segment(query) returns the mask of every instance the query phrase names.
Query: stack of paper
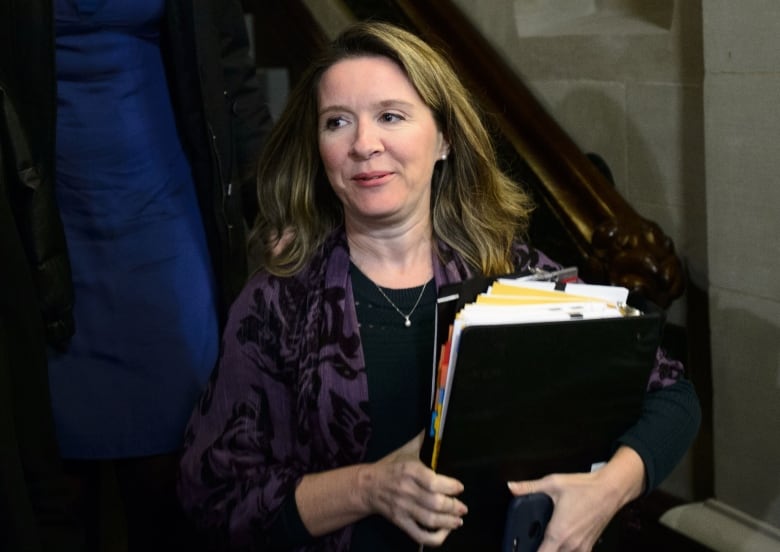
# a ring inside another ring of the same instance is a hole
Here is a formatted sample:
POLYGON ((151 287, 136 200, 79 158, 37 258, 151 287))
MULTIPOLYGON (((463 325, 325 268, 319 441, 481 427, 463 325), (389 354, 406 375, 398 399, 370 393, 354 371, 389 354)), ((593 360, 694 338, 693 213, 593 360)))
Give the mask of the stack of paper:
POLYGON ((466 304, 456 315, 446 340, 442 346, 436 371, 434 403, 429 431, 433 444, 431 467, 436 470, 449 400, 448 392, 452 387, 452 380, 455 370, 461 333, 465 327, 509 324, 572 321, 601 318, 615 318, 641 314, 627 305, 628 290, 622 287, 569 283, 563 285, 559 282, 523 279, 498 279, 483 293, 479 294, 473 302, 466 304))

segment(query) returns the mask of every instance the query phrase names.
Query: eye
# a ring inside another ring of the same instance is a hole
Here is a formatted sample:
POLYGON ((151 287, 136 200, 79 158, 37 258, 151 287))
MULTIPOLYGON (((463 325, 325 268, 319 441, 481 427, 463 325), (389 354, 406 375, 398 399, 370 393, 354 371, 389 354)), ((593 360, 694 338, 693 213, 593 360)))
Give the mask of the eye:
POLYGON ((346 118, 339 116, 335 117, 331 117, 325 120, 324 128, 328 130, 335 130, 344 127, 347 123, 346 118))
POLYGON ((404 117, 398 113, 390 112, 385 112, 380 115, 380 120, 384 122, 388 122, 390 123, 394 122, 403 121, 404 117))

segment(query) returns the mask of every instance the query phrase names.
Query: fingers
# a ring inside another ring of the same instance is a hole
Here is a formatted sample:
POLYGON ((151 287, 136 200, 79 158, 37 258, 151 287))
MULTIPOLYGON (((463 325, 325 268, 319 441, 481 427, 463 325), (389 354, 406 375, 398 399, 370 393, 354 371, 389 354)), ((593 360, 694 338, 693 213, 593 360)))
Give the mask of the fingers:
POLYGON ((463 525, 463 521, 462 516, 466 514, 467 510, 464 504, 452 497, 439 496, 437 502, 441 505, 436 508, 432 508, 422 504, 410 504, 408 510, 411 516, 420 526, 430 529, 444 528, 451 529, 455 529, 463 525))
POLYGON ((417 482, 422 488, 432 493, 450 496, 458 496, 463 492, 464 488, 463 484, 459 480, 431 472, 428 474, 424 474, 417 482))
MULTIPOLYGON (((438 494, 434 495, 425 497, 425 501, 421 506, 427 511, 436 514, 460 518, 469 512, 465 504, 453 496, 438 494)), ((422 523, 428 527, 436 527, 428 523, 422 523)))
MULTIPOLYGON (((415 505, 427 512, 460 517, 466 514, 468 510, 465 504, 456 498, 464 489, 462 483, 455 479, 437 474, 423 467, 422 471, 415 470, 412 478, 400 481, 400 489, 415 505)), ((437 525, 426 521, 417 516, 418 521, 427 527, 436 527, 437 525)))
POLYGON ((400 527, 418 542, 431 546, 439 546, 451 531, 463 525, 463 517, 468 511, 466 505, 454 496, 463 491, 463 485, 458 480, 435 473, 417 460, 387 467, 392 476, 387 479, 392 482, 380 507, 380 512, 400 527))
POLYGON ((397 525, 406 532, 415 542, 428 546, 435 547, 440 546, 451 532, 450 529, 443 528, 435 530, 425 529, 414 522, 414 520, 409 519, 403 523, 397 525))
POLYGON ((376 469, 369 501, 373 511, 382 515, 401 528, 416 541, 429 546, 439 546, 450 532, 463 524, 463 517, 468 511, 466 505, 455 497, 464 491, 463 484, 456 479, 436 473, 419 460, 419 449, 422 437, 422 433, 403 446, 383 458, 372 466, 376 469))
POLYGON ((414 494, 418 491, 425 493, 453 496, 460 495, 464 489, 463 484, 457 479, 436 473, 417 459, 404 461, 397 461, 387 466, 392 475, 390 479, 397 482, 405 482, 408 486, 405 490, 409 493, 414 494))
POLYGON ((441 544, 451 531, 463 526, 463 516, 467 510, 464 504, 453 497, 440 495, 436 497, 437 507, 432 509, 426 505, 411 503, 406 506, 405 512, 409 515, 394 521, 417 542, 430 546, 437 546, 441 544))
POLYGON ((551 496, 555 504, 552 516, 547 526, 542 544, 538 552, 557 552, 561 550, 580 551, 590 551, 617 509, 609 498, 609 489, 591 473, 578 473, 576 474, 553 474, 538 480, 513 482, 508 485, 512 493, 525 494, 532 492, 543 492, 551 496))

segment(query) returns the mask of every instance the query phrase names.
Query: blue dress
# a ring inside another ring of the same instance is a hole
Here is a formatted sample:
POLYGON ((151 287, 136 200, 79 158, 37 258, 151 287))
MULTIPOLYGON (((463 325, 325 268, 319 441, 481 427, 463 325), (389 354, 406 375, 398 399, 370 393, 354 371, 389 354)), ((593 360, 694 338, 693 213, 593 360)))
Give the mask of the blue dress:
POLYGON ((178 138, 158 41, 165 0, 56 0, 57 134, 56 189, 74 275, 76 333, 66 353, 50 352, 50 388, 60 450, 64 458, 87 459, 131 457, 170 452, 180 448, 187 419, 216 361, 218 349, 217 304, 214 279, 191 172, 178 138))

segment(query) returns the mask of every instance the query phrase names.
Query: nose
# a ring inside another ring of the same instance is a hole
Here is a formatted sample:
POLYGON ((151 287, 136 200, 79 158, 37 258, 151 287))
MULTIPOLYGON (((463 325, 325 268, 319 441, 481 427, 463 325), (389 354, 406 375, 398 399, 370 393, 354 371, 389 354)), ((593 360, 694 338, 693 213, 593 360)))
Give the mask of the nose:
POLYGON ((379 152, 383 151, 384 147, 379 133, 379 129, 368 121, 359 121, 355 127, 355 132, 352 147, 352 154, 359 158, 367 159, 379 152))

